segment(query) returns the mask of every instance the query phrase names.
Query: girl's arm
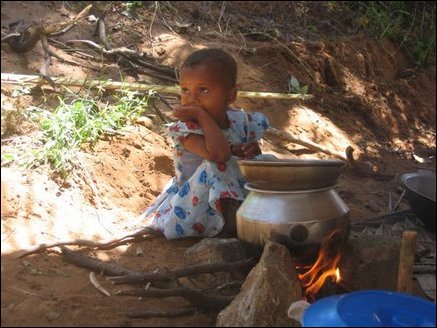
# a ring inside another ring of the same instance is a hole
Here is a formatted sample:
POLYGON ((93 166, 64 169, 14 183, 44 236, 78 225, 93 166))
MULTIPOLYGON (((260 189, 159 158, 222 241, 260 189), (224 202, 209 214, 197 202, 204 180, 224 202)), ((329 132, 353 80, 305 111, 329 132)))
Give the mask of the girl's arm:
POLYGON ((175 108, 173 115, 183 121, 192 120, 196 121, 200 126, 203 131, 204 135, 189 134, 183 142, 184 147, 189 151, 200 156, 210 161, 219 162, 225 162, 229 160, 231 156, 230 146, 222 131, 213 118, 205 111, 201 107, 186 106, 175 108))

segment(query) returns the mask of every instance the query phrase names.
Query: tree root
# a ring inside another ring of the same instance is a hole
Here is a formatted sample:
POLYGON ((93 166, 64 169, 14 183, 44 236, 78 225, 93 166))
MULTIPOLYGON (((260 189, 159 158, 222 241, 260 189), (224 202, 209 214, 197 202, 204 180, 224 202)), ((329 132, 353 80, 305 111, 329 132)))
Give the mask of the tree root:
POLYGON ((78 239, 70 241, 62 242, 58 242, 47 244, 41 244, 35 247, 25 251, 18 256, 18 258, 22 258, 33 254, 40 253, 54 247, 58 247, 72 245, 89 248, 102 250, 114 248, 121 245, 140 241, 144 240, 161 235, 157 232, 147 228, 142 229, 142 230, 132 234, 105 242, 96 242, 88 240, 82 239, 78 239))
POLYGON ((65 33, 73 27, 77 21, 86 17, 93 5, 90 5, 85 8, 73 18, 66 22, 50 23, 46 23, 35 25, 31 25, 23 29, 23 22, 20 21, 13 25, 15 29, 14 33, 10 33, 7 38, 2 36, 2 42, 5 41, 15 51, 19 53, 23 53, 32 49, 44 34, 45 37, 58 36, 65 33), (12 35, 17 32, 19 35, 12 35))

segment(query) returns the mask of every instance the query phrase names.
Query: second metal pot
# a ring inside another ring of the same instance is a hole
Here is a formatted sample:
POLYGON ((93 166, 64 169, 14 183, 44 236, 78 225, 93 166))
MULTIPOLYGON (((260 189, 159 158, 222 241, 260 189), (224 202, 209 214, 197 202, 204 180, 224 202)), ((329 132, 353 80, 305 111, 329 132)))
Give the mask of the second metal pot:
POLYGON ((258 159, 250 159, 246 160, 239 160, 238 163, 242 174, 251 186, 264 190, 281 191, 302 190, 306 190, 331 186, 336 184, 345 162, 338 160, 314 160, 292 159, 278 159, 272 160, 258 159))

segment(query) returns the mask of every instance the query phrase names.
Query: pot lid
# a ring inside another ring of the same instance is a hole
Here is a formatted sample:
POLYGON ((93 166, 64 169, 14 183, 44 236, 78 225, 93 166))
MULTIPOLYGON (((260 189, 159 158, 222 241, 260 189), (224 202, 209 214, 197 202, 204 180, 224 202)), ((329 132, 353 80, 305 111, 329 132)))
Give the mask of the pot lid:
POLYGON ((291 167, 312 166, 343 166, 346 162, 339 160, 320 160, 290 159, 274 159, 276 160, 268 159, 248 159, 244 160, 238 160, 237 162, 242 165, 257 166, 278 166, 291 167))

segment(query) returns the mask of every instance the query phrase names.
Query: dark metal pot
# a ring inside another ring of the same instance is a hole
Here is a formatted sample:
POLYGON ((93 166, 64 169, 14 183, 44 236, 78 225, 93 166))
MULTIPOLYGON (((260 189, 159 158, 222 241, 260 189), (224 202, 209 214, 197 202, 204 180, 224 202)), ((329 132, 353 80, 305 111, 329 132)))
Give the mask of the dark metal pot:
POLYGON ((236 222, 238 238, 252 248, 255 252, 259 252, 268 240, 274 240, 288 247, 298 263, 312 263, 317 256, 321 243, 336 236, 338 247, 342 247, 347 238, 349 229, 348 208, 332 186, 318 189, 290 191, 275 191, 256 189, 246 183, 246 187, 250 192, 238 210, 236 222))
POLYGON ((402 176, 402 181, 405 187, 405 195, 413 211, 424 224, 428 228, 436 232, 436 175, 432 172, 419 172, 415 173, 407 173, 402 176))

